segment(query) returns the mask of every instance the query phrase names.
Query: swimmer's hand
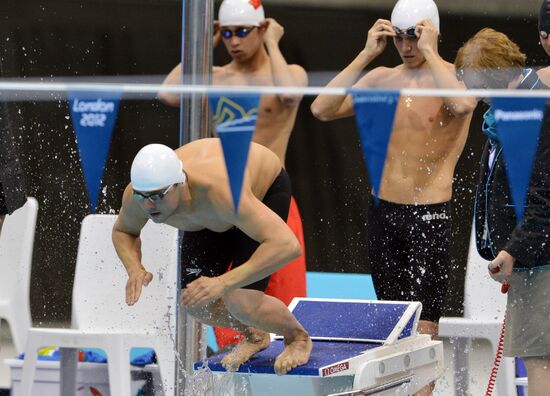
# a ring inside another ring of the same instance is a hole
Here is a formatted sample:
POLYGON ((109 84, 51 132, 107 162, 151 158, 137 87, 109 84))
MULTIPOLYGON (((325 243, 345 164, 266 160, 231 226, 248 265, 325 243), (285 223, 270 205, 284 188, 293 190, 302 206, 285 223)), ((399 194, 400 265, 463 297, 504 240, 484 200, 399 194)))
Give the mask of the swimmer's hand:
POLYGON ((430 51, 437 53, 437 46, 439 35, 435 26, 431 20, 427 19, 421 21, 416 25, 415 32, 418 38, 417 46, 419 51, 424 55, 430 51))
POLYGON ((494 280, 501 283, 506 282, 507 278, 511 276, 515 262, 515 258, 505 251, 501 250, 495 259, 489 263, 489 274, 492 278, 494 280), (499 268, 499 271, 494 271, 495 268, 499 268))
POLYGON ((389 20, 382 19, 378 19, 371 28, 368 32, 367 40, 365 46, 365 51, 368 56, 373 58, 377 56, 382 53, 386 46, 388 37, 395 37, 396 35, 391 23, 389 20))
POLYGON ((223 296, 226 291, 226 285, 220 277, 210 277, 202 276, 187 285, 183 290, 181 296, 181 303, 186 306, 193 307, 206 305, 223 297, 223 296))
POLYGON ((128 274, 129 277, 126 286, 126 303, 131 306, 135 304, 138 300, 141 294, 142 288, 144 286, 148 286, 152 279, 153 279, 153 275, 142 267, 139 270, 133 271, 128 274))
POLYGON ((284 29, 275 19, 271 18, 267 18, 267 19, 261 22, 259 26, 266 27, 266 30, 264 36, 264 42, 266 45, 273 44, 277 45, 281 39, 284 34, 284 29))

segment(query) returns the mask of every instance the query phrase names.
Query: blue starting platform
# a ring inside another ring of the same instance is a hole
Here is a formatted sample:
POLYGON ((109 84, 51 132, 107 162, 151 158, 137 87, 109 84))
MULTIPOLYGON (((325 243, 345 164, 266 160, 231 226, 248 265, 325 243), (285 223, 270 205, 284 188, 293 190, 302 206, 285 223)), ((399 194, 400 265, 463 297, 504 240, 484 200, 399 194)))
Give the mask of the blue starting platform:
MULTIPOLYGON (((443 349, 441 341, 432 341, 428 335, 421 335, 416 332, 422 304, 415 302, 395 302, 379 301, 295 298, 289 308, 313 339, 313 349, 309 362, 292 370, 284 376, 276 376, 273 367, 276 358, 285 347, 281 337, 273 336, 270 346, 254 356, 234 373, 227 373, 221 365, 225 353, 207 359, 208 368, 219 375, 241 375, 248 381, 252 396, 277 395, 323 396, 328 395, 411 395, 443 374, 443 349)), ((196 370, 203 367, 204 363, 200 362, 195 365, 196 370)))

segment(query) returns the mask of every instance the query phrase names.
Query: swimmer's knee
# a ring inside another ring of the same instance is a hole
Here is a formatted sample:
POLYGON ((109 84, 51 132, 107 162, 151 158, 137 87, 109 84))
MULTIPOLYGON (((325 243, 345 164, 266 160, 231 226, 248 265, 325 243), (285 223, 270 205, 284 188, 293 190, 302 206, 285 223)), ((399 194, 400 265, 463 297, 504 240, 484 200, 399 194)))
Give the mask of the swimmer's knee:
POLYGON ((419 320, 417 328, 417 332, 420 334, 427 334, 432 336, 432 340, 436 338, 438 334, 438 325, 436 322, 425 320, 419 320))
POLYGON ((545 372, 549 372, 550 370, 550 356, 541 356, 539 357, 524 357, 522 358, 526 367, 528 371, 540 370, 544 370, 545 372))
POLYGON ((235 317, 239 320, 245 321, 249 318, 254 317, 257 310, 261 304, 264 293, 256 290, 244 289, 237 289, 225 294, 223 299, 227 310, 235 317))

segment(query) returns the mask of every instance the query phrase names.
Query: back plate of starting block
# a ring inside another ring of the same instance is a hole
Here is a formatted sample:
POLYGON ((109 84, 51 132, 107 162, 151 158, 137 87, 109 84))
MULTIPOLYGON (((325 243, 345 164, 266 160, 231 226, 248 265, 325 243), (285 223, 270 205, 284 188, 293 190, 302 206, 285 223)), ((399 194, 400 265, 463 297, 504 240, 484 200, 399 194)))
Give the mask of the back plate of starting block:
POLYGON ((416 330, 421 308, 421 304, 417 302, 399 302, 360 300, 348 300, 301 298, 294 298, 289 308, 308 333, 313 340, 357 342, 391 344, 398 340, 412 335, 416 330))

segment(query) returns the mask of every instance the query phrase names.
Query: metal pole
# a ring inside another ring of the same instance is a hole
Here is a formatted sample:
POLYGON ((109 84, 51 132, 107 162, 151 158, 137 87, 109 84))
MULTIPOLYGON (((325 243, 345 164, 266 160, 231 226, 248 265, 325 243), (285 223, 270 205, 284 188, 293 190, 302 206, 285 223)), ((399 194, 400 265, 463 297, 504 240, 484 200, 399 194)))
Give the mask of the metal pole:
MULTIPOLYGON (((213 28, 213 0, 182 0, 182 84, 211 84, 213 28)), ((201 335, 203 326, 188 315, 178 301, 177 334, 176 338, 179 357, 176 373, 176 383, 177 395, 184 395, 186 381, 185 374, 193 372, 193 364, 202 358, 200 348, 201 335)), ((210 136, 210 126, 207 96, 201 94, 193 94, 180 98, 180 145, 205 137, 210 136)), ((178 276, 178 283, 182 276, 178 276)))

